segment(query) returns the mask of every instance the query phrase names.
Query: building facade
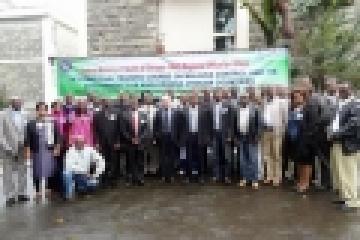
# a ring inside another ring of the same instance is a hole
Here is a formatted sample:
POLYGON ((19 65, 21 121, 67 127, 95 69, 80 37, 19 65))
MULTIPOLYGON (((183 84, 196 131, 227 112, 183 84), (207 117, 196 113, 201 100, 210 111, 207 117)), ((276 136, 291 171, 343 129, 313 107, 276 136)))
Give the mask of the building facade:
MULTIPOLYGON (((250 40, 256 36, 250 36, 251 29, 249 23, 249 12, 243 8, 240 0, 130 0, 88 0, 87 9, 88 56, 144 55, 166 52, 183 52, 206 51, 240 49, 249 49, 250 40)), ((253 47, 258 47, 252 44, 253 47)))
POLYGON ((50 102, 56 95, 56 83, 53 81, 51 65, 48 58, 55 56, 75 56, 78 49, 75 40, 79 31, 50 16, 48 13, 31 9, 26 10, 22 9, 19 10, 10 10, 0 12, 0 47, 1 51, 0 58, 0 87, 5 90, 7 96, 19 96, 26 102, 31 105, 37 101, 45 101, 50 102))

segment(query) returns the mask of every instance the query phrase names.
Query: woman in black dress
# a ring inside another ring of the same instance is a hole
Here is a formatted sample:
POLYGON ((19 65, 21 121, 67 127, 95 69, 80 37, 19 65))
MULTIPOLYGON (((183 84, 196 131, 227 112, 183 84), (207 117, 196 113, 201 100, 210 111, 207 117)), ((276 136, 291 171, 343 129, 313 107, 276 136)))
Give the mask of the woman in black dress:
POLYGON ((302 192, 307 191, 310 185, 311 174, 312 174, 313 155, 312 151, 313 147, 309 143, 307 136, 307 132, 309 130, 307 126, 308 116, 308 103, 306 99, 306 95, 302 90, 298 89, 294 89, 291 94, 291 105, 289 113, 288 127, 287 132, 287 144, 289 157, 293 160, 295 164, 297 183, 297 191, 302 192))

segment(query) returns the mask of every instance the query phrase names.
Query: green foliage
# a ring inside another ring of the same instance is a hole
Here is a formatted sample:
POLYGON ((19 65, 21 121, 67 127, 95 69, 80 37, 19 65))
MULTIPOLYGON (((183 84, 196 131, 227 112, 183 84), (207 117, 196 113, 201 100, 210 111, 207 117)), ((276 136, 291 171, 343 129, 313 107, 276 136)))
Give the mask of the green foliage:
POLYGON ((0 110, 1 110, 6 107, 6 93, 5 88, 1 88, 3 89, 0 89, 0 110))
POLYGON ((261 2, 261 6, 262 12, 258 11, 250 2, 252 1, 243 1, 243 5, 249 9, 249 12, 252 17, 257 23, 261 28, 264 34, 266 42, 268 47, 272 47, 275 43, 278 36, 280 32, 280 25, 278 21, 278 18, 276 8, 276 4, 277 0, 264 0, 261 2))
POLYGON ((319 11, 313 19, 309 20, 307 29, 298 33, 298 38, 296 42, 298 46, 297 56, 305 60, 302 69, 302 74, 307 74, 320 83, 325 75, 335 76, 343 80, 349 80, 359 87, 359 80, 358 73, 360 69, 360 44, 360 36, 358 26, 351 21, 345 12, 336 8, 328 8, 325 10, 319 11))
MULTIPOLYGON (((294 59, 292 74, 296 75, 301 74, 307 74, 320 84, 325 75, 335 76, 343 80, 349 80, 353 82, 355 86, 360 87, 360 80, 359 76, 360 64, 360 48, 359 44, 360 40, 360 24, 345 22, 349 18, 343 10, 343 8, 354 4, 354 0, 288 0, 294 15, 295 21, 301 21, 302 30, 297 29, 294 40, 290 46, 294 59)), ((251 0, 244 0, 243 5, 248 8, 251 16, 261 28, 264 34, 268 47, 276 47, 277 39, 282 38, 280 18, 277 11, 276 7, 280 0, 261 0, 261 11, 257 10, 251 0)))

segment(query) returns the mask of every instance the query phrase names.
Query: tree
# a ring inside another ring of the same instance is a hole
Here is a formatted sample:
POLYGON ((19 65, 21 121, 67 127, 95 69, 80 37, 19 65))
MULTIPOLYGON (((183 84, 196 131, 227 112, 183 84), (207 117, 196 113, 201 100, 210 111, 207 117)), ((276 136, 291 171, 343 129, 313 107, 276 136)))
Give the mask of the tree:
POLYGON ((296 57, 302 61, 295 59, 296 65, 300 67, 300 73, 309 75, 320 86, 325 75, 332 75, 344 80, 351 80, 355 85, 359 86, 360 79, 358 75, 360 68, 360 47, 359 43, 360 41, 359 26, 353 22, 355 20, 348 17, 348 13, 343 9, 339 9, 336 7, 327 7, 317 12, 317 15, 309 19, 307 23, 308 28, 304 29, 297 34, 296 42, 296 57))
POLYGON ((249 1, 244 0, 242 5, 249 9, 249 12, 252 17, 261 28, 264 34, 265 39, 268 47, 274 47, 276 43, 276 39, 281 38, 286 36, 290 38, 292 34, 291 31, 292 27, 290 23, 289 14, 289 10, 287 0, 261 0, 261 11, 256 10, 256 7, 249 1), (281 21, 278 19, 281 18, 281 21))
POLYGON ((291 15, 292 10, 295 10, 308 17, 316 15, 319 10, 335 9, 346 6, 353 5, 355 0, 261 0, 261 10, 257 11, 253 1, 247 0, 242 0, 243 6, 247 7, 251 16, 261 28, 264 34, 268 47, 274 47, 277 39, 284 38, 292 39, 294 36, 294 25, 293 18, 291 15))
POLYGON ((255 21, 262 29, 268 47, 276 47, 278 39, 290 39, 288 46, 293 58, 292 73, 309 74, 317 83, 321 83, 325 75, 333 75, 343 79, 351 80, 359 86, 360 82, 358 75, 359 67, 359 24, 354 24, 352 27, 343 21, 346 17, 346 13, 342 11, 343 8, 354 4, 354 0, 261 0, 261 11, 257 10, 253 2, 249 0, 243 0, 243 5, 249 9, 250 14, 255 21), (300 24, 301 29, 297 28, 300 24))

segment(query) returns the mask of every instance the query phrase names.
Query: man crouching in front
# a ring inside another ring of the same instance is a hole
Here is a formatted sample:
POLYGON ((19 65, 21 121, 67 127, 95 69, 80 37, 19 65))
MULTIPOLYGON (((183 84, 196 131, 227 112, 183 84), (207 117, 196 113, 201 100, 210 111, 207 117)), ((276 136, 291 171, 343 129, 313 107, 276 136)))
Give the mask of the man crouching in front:
POLYGON ((64 170, 63 177, 65 196, 65 200, 73 199, 74 195, 74 191, 81 193, 87 193, 95 190, 98 184, 99 176, 104 172, 105 168, 105 160, 93 147, 89 146, 85 146, 83 136, 75 136, 74 145, 69 148, 66 153, 65 160, 65 166, 64 170))

